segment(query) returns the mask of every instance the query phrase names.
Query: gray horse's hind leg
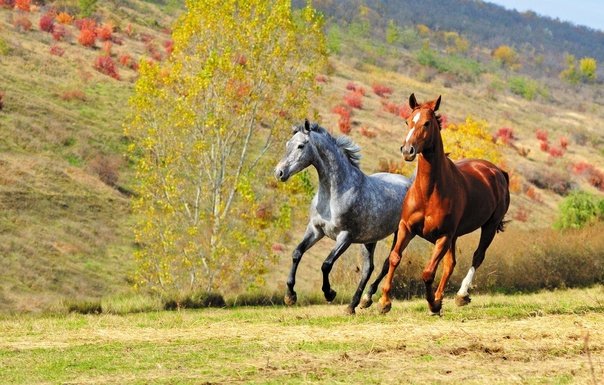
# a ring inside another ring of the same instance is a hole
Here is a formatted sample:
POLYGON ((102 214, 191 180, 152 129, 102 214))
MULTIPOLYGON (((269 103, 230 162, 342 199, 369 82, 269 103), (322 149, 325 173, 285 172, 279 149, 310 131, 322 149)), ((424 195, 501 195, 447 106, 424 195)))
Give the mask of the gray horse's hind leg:
MULTIPOLYGON (((389 268, 389 254, 385 259, 382 269, 379 274, 375 280, 369 287, 366 293, 363 297, 360 303, 360 308, 362 309, 370 307, 373 303, 372 299, 372 295, 376 293, 380 283, 387 273, 389 268)), ((397 237, 397 232, 394 233, 393 241, 390 250, 390 253, 394 247, 396 243, 397 237)))
POLYGON ((295 304, 297 300, 297 296, 294 290, 295 283, 295 279, 297 268, 301 260, 303 254, 324 236, 323 232, 310 225, 309 224, 303 239, 293 252, 292 259, 292 264, 289 276, 287 282, 287 289, 284 300, 287 305, 291 305, 295 304))
POLYGON ((374 267, 373 259, 376 243, 363 244, 361 249, 364 262, 363 267, 361 279, 358 287, 352 299, 350 304, 347 308, 347 312, 350 314, 355 314, 355 309, 359 304, 361 296, 370 277, 373 271, 374 267))
POLYGON ((329 278, 329 274, 335 262, 347 249, 351 245, 351 241, 350 236, 348 232, 340 232, 337 237, 336 241, 336 245, 323 263, 321 268, 323 275, 323 281, 322 290, 327 301, 331 303, 337 294, 335 290, 331 289, 329 278))

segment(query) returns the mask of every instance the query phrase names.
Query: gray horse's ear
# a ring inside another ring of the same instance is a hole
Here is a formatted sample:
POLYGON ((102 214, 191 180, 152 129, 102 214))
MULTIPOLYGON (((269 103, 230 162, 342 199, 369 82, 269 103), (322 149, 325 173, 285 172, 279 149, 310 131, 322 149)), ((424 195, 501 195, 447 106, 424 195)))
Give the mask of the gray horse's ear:
POLYGON ((409 98, 409 105, 412 110, 419 106, 419 105, 415 97, 414 93, 412 93, 409 98))
POLYGON ((304 129, 306 133, 309 133, 311 130, 310 121, 309 123, 308 119, 305 119, 304 125, 304 129))

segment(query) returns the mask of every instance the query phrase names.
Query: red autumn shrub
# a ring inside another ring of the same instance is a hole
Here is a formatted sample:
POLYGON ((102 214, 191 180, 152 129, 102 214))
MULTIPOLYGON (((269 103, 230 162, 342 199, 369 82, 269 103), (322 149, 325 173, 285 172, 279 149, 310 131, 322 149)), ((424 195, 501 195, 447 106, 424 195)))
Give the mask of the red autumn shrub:
POLYGON ((129 67, 130 63, 133 61, 132 57, 128 54, 123 54, 119 56, 118 61, 121 65, 125 67, 129 67))
POLYGON ((152 35, 145 33, 140 33, 139 36, 140 40, 144 43, 148 43, 155 39, 154 38, 152 35))
POLYGON ((407 104, 403 104, 399 109, 399 116, 405 120, 409 118, 411 114, 412 110, 411 109, 407 104))
POLYGON ((85 94, 82 90, 68 90, 63 92, 60 96, 61 99, 65 101, 70 101, 75 100, 84 101, 88 100, 85 94))
POLYGON ((347 90, 352 91, 356 91, 357 87, 355 83, 351 82, 349 82, 348 84, 347 82, 346 88, 347 90))
POLYGON ((89 29, 82 29, 78 38, 78 42, 82 45, 86 47, 90 47, 94 46, 96 40, 96 36, 94 31, 89 29))
POLYGON ((546 141, 540 141, 540 147, 541 151, 546 152, 548 152, 550 147, 548 142, 546 141))
POLYGON ((90 18, 84 18, 80 19, 76 19, 74 23, 77 29, 81 31, 85 29, 89 30, 94 31, 96 30, 97 24, 95 20, 90 18))
POLYGON ((50 13, 46 13, 40 17, 39 23, 39 27, 41 31, 47 32, 50 33, 53 31, 54 21, 54 15, 50 13))
POLYGON ((14 7, 15 0, 0 0, 0 7, 8 8, 10 9, 14 7))
POLYGON ((56 24, 53 26, 52 35, 54 40, 57 41, 61 41, 65 39, 66 34, 66 30, 64 26, 60 24, 56 24))
POLYGON ((102 41, 109 41, 112 39, 113 27, 109 24, 104 24, 100 27, 96 28, 95 33, 96 31, 96 36, 102 41))
POLYGON ((547 142, 548 140, 548 135, 547 131, 541 129, 537 129, 535 133, 536 133, 536 137, 538 140, 547 142))
POLYGON ((361 127, 359 130, 359 131, 361 135, 371 139, 371 138, 375 138, 377 135, 377 133, 376 132, 365 127, 361 127))
POLYGON ((344 96, 344 100, 347 105, 353 108, 360 109, 363 107, 362 96, 360 93, 356 92, 351 92, 344 96))
POLYGON ((562 157, 564 153, 564 151, 562 148, 555 146, 551 146, 548 151, 549 155, 555 158, 560 157, 562 157))
POLYGON ((372 85, 373 92, 377 95, 381 97, 387 98, 388 97, 392 94, 393 90, 389 87, 381 84, 376 83, 372 85))
POLYGON ((568 138, 565 136, 563 136, 559 138, 559 142, 561 147, 565 150, 568 148, 569 142, 568 138))
MULTIPOLYGON (((165 40, 163 44, 165 50, 167 54, 167 56, 170 56, 172 53, 174 49, 174 44, 173 40, 165 40)), ((243 55, 239 55, 241 56, 244 58, 246 57, 243 55)), ((246 63, 244 63, 240 65, 245 65, 246 63)), ((245 61, 247 62, 247 60, 245 61)))
POLYGON ((513 215, 513 219, 518 221, 521 222, 526 222, 528 219, 530 214, 530 210, 522 206, 520 206, 513 215))
POLYGON ((13 24, 16 29, 22 32, 25 32, 31 30, 32 24, 28 17, 24 16, 18 16, 13 19, 13 24))
POLYGON ((344 105, 338 105, 332 109, 332 112, 337 114, 341 116, 342 117, 346 117, 350 118, 351 113, 351 109, 348 106, 344 105))
POLYGON ((328 80, 327 76, 323 75, 324 74, 320 74, 315 77, 315 81, 319 83, 327 83, 328 81, 328 80))
POLYGON ((51 45, 50 51, 49 51, 51 55, 53 55, 61 57, 64 55, 65 51, 65 50, 57 45, 53 45, 52 47, 51 45))
POLYGON ((100 56, 95 59, 94 68, 98 71, 115 79, 120 80, 120 77, 117 71, 115 64, 113 60, 110 56, 100 56))
POLYGON ((396 103, 387 101, 382 101, 383 110, 392 114, 399 116, 400 112, 400 108, 399 107, 396 103))
POLYGON ((497 130, 497 131, 494 136, 495 141, 499 140, 504 144, 508 145, 514 141, 516 139, 513 132, 513 129, 508 127, 502 127, 497 130))
POLYGON ((579 161, 581 162, 574 163, 572 166, 572 172, 576 175, 583 175, 589 173, 594 167, 593 165, 589 163, 584 161, 579 161))
POLYGON ((15 9, 22 10, 20 11, 30 12, 31 8, 31 0, 15 0, 14 5, 15 9))
POLYGON ((526 192, 527 197, 536 202, 541 203, 543 202, 543 200, 540 193, 532 186, 528 187, 528 188, 526 192))
POLYGON ((351 130, 350 117, 341 116, 338 122, 338 126, 340 131, 344 134, 349 134, 351 130))

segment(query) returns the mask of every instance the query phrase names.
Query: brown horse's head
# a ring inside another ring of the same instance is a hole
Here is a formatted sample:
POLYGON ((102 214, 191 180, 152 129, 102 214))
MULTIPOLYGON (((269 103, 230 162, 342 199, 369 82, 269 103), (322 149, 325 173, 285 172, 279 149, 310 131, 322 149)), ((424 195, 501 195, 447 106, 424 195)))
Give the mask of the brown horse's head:
POLYGON ((417 154, 432 149, 435 135, 439 134, 440 127, 436 113, 438 109, 441 100, 440 96, 435 100, 419 104, 412 93, 409 99, 409 105, 412 110, 412 112, 406 121, 409 131, 400 149, 406 161, 413 161, 417 154))

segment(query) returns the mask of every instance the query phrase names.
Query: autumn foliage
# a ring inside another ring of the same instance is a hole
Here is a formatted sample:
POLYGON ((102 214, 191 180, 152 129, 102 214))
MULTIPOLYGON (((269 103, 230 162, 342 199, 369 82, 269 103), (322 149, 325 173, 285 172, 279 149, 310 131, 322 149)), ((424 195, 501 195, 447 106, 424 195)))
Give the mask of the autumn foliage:
POLYGON ((382 84, 376 83, 372 85, 372 89, 374 93, 380 97, 386 98, 390 96, 393 92, 392 88, 389 87, 382 84))
POLYGON ((81 29, 80 32, 78 39, 78 42, 82 45, 87 47, 91 47, 95 45, 96 39, 96 35, 94 31, 90 29, 81 29))
POLYGON ((120 80, 120 76, 117 72, 117 69, 113 60, 110 56, 103 55, 98 57, 97 57, 94 63, 94 68, 98 71, 102 73, 115 79, 120 80))
POLYGON ((39 27, 41 31, 47 32, 50 33, 53 31, 54 21, 54 15, 50 13, 46 13, 40 17, 39 23, 39 27))

